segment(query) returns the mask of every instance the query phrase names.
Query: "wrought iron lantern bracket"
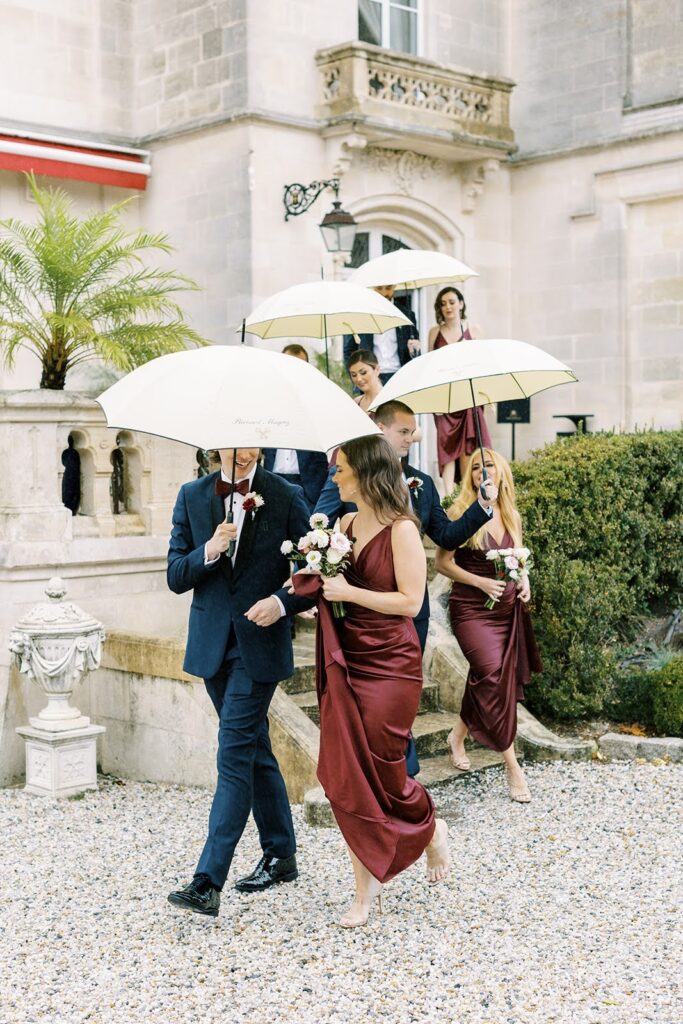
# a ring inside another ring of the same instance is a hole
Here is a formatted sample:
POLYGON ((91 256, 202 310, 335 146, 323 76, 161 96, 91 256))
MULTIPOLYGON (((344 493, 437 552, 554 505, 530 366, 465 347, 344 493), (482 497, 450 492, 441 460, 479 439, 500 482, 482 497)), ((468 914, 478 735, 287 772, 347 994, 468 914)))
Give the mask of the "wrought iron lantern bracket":
POLYGON ((313 181, 308 186, 298 183, 289 184, 284 186, 283 203, 286 211, 285 216, 286 221, 292 216, 297 216, 306 212, 325 189, 334 190, 336 200, 339 194, 340 182, 339 177, 323 181, 313 181))

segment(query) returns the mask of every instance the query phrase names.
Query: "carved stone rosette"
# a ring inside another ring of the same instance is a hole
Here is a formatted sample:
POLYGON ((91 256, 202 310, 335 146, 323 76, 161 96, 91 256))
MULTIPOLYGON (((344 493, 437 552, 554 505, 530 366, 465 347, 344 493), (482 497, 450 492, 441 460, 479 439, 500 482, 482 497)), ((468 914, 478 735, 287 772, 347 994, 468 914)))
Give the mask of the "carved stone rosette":
POLYGON ((61 578, 52 578, 44 590, 49 600, 34 607, 15 627, 9 636, 9 647, 19 671, 38 683, 47 695, 48 703, 31 722, 34 727, 51 732, 69 731, 88 726, 90 720, 69 704, 69 698, 75 686, 87 672, 97 668, 100 664, 102 647, 105 636, 102 625, 71 602, 62 602, 67 590, 61 578))

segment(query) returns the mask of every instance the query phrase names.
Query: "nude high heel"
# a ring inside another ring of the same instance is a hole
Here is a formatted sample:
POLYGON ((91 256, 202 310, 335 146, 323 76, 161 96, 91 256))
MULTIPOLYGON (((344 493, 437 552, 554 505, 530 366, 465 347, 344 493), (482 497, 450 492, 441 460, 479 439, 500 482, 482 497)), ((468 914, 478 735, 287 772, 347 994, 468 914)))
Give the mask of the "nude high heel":
POLYGON ((509 796, 512 801, 525 804, 531 802, 531 795, 525 778, 522 785, 514 786, 511 780, 509 771, 506 768, 509 796))
POLYGON ((453 731, 452 729, 447 738, 448 752, 448 758, 450 763, 456 770, 467 771, 471 769, 471 761, 466 757, 456 757, 453 750, 452 741, 454 737, 453 731))

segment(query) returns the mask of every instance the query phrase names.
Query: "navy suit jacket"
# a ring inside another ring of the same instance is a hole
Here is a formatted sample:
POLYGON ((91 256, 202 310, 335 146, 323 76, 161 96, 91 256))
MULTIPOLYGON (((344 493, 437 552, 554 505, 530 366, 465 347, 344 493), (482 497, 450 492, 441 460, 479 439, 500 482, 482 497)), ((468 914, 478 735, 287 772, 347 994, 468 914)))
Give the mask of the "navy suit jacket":
MULTIPOLYGON (((296 450, 302 489, 311 508, 315 507, 327 476, 328 470, 328 459, 326 454, 322 452, 305 450, 296 450)), ((273 472, 277 448, 263 448, 264 467, 268 472, 273 472)))
MULTIPOLYGON (((436 545, 450 551, 460 546, 489 520, 489 516, 477 500, 455 522, 449 519, 441 505, 437 489, 431 477, 407 464, 404 471, 406 478, 415 477, 423 482, 418 490, 411 489, 410 493, 413 510, 420 521, 422 533, 427 535, 436 545)), ((332 480, 335 467, 331 467, 330 474, 323 490, 315 511, 324 512, 332 523, 345 514, 356 510, 356 506, 343 503, 339 496, 339 490, 332 480)), ((426 590, 422 607, 415 617, 415 622, 428 618, 430 613, 428 593, 426 590)))
POLYGON ((289 615, 311 606, 311 602, 288 594, 283 584, 291 574, 289 562, 279 549, 285 539, 298 540, 309 528, 309 512, 300 489, 257 466, 252 489, 263 497, 264 505, 253 513, 245 513, 234 566, 225 554, 208 567, 204 563, 206 542, 213 536, 216 526, 225 519, 224 499, 214 493, 218 472, 182 485, 174 510, 167 565, 167 581, 171 590, 178 594, 194 590, 190 613, 184 671, 208 679, 217 674, 223 662, 232 626, 246 671, 256 682, 276 682, 293 675, 293 661, 289 615), (245 613, 256 601, 277 594, 288 613, 271 626, 260 627, 246 619, 245 613))
MULTIPOLYGON (((418 337, 415 318, 411 310, 401 307, 399 311, 404 313, 412 322, 408 325, 402 325, 396 328, 399 361, 401 366, 409 362, 412 357, 407 342, 418 337)), ((374 334, 359 334, 360 345, 357 343, 354 335, 344 335, 344 360, 345 366, 352 354, 360 349, 369 350, 374 354, 374 334)))

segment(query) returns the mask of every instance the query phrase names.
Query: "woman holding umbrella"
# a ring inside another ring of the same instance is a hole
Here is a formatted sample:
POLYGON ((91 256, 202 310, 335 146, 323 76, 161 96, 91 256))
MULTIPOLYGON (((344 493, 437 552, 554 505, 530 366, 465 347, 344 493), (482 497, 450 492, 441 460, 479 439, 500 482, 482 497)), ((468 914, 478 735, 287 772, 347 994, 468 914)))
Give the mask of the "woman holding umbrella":
MULTIPOLYGON (((510 799, 526 804, 531 797, 524 775, 515 755, 514 742, 517 729, 517 702, 524 698, 524 688, 533 672, 540 672, 542 667, 527 606, 530 599, 528 576, 516 583, 497 578, 494 561, 486 556, 494 549, 522 547, 522 525, 515 501, 514 485, 509 465, 500 454, 486 448, 484 454, 486 473, 498 489, 493 515, 483 527, 454 552, 437 549, 436 570, 453 581, 448 605, 453 632, 470 666, 460 713, 448 738, 450 760, 454 767, 467 771, 471 766, 463 745, 468 732, 479 743, 502 754, 506 766, 510 799)), ((478 449, 470 459, 460 494, 449 510, 450 518, 457 518, 476 497, 483 477, 481 455, 478 449)))
MULTIPOLYGON (((489 447, 491 442, 482 407, 454 413, 447 413, 434 416, 437 434, 437 450, 439 469, 447 495, 451 493, 456 482, 464 478, 466 465, 479 443, 489 447), (475 416, 479 419, 481 442, 477 438, 475 416)), ((429 351, 437 350, 451 344, 456 344, 473 338, 466 320, 466 309, 464 297, 455 286, 447 286, 438 293, 435 302, 436 325, 429 332, 429 351)))

